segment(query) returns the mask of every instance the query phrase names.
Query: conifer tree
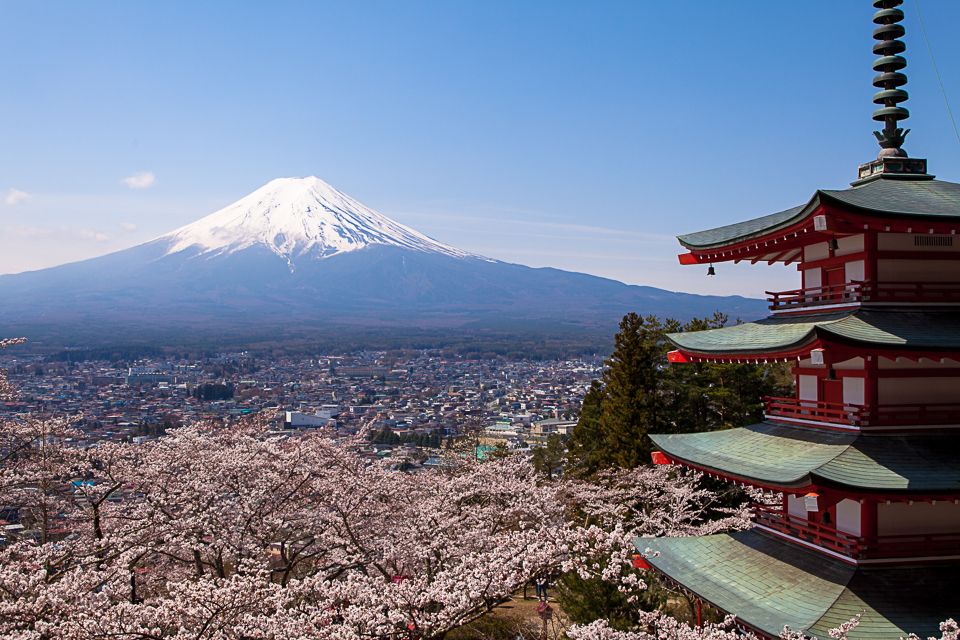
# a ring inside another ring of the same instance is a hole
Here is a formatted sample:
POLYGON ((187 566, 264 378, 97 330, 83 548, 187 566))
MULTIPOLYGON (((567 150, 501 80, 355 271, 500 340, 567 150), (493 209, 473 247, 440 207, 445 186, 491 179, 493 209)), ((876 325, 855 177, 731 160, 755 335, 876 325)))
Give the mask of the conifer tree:
POLYGON ((619 332, 615 335, 615 347, 599 384, 594 383, 584 400, 581 417, 568 445, 573 463, 583 472, 590 474, 599 469, 611 467, 630 468, 650 462, 651 444, 646 435, 651 430, 655 431, 666 424, 661 370, 667 365, 665 333, 680 329, 679 323, 671 318, 664 322, 655 316, 642 317, 635 313, 629 313, 621 320, 619 332))
POLYGON ((667 354, 670 348, 665 335, 672 332, 701 331, 722 328, 730 318, 718 311, 712 317, 692 320, 684 325, 674 319, 661 320, 655 316, 641 317, 633 312, 625 316, 615 337, 615 348, 599 381, 595 381, 584 398, 579 420, 567 445, 570 464, 581 474, 589 475, 606 468, 630 468, 651 462, 652 443, 647 433, 687 433, 737 427, 755 423, 763 419, 762 400, 765 395, 792 395, 792 379, 781 365, 688 363, 669 364, 667 354))

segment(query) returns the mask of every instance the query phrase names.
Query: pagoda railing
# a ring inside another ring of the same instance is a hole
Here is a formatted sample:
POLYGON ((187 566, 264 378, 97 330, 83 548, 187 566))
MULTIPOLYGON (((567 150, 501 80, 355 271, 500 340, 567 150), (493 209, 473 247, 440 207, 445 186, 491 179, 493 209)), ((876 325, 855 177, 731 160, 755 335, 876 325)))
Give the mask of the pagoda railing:
POLYGON ((830 526, 812 522, 806 519, 788 514, 777 508, 761 505, 753 505, 754 522, 758 525, 853 559, 889 559, 915 557, 932 557, 960 555, 960 533, 928 534, 915 534, 860 537, 838 531, 830 526))
POLYGON ((851 281, 843 284, 826 285, 779 292, 766 292, 770 310, 776 312, 804 309, 810 307, 863 303, 960 304, 960 283, 851 281))
POLYGON ((908 404, 867 406, 773 397, 764 397, 764 414, 769 417, 840 425, 852 428, 960 424, 960 402, 932 404, 908 404))

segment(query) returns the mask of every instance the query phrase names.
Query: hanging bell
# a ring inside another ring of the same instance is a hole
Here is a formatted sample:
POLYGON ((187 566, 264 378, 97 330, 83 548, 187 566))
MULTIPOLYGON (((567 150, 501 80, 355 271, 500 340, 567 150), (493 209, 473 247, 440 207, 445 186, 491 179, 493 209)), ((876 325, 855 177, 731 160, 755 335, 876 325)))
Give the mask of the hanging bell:
POLYGON ((713 265, 711 264, 708 269, 707 275, 710 276, 714 276, 716 275, 715 270, 713 265))
POLYGON ((830 241, 828 246, 831 251, 837 251, 839 248, 838 242, 836 238, 837 237, 831 237, 830 241))
POLYGON ((834 381, 837 380, 836 370, 833 368, 829 368, 827 373, 826 380, 830 381, 834 381))

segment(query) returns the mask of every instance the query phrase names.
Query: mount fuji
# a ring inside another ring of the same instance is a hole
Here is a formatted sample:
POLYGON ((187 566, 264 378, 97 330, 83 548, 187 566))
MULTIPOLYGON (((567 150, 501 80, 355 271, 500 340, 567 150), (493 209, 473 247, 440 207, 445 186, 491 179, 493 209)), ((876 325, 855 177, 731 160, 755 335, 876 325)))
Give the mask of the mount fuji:
POLYGON ((627 311, 683 318, 709 315, 718 310, 746 319, 764 315, 764 302, 740 297, 715 297, 671 292, 553 268, 531 268, 471 254, 428 237, 369 208, 317 178, 278 178, 226 208, 143 244, 100 257, 36 271, 0 276, 0 332, 43 326, 72 327, 87 334, 114 326, 150 330, 162 327, 204 327, 214 332, 312 326, 483 327, 545 323, 575 329, 610 330, 627 311))
POLYGON ((397 247, 420 253, 437 254, 457 258, 480 258, 429 238, 374 211, 316 177, 276 179, 233 204, 198 221, 169 233, 149 243, 165 247, 165 256, 188 251, 206 259, 255 247, 265 248, 286 261, 293 270, 296 260, 324 258, 377 245, 397 247))

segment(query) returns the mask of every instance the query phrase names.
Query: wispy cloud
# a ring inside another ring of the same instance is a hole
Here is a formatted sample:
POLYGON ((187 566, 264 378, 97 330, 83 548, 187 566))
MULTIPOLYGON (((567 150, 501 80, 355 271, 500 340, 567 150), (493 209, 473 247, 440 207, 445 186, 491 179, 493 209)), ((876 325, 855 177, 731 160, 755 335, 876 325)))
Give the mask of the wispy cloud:
POLYGON ((56 225, 44 226, 33 226, 25 224, 0 225, 0 274, 18 273, 96 257, 110 252, 124 249, 131 245, 135 236, 124 233, 110 234, 88 228, 56 225))
POLYGON ((138 227, 136 224, 128 222, 119 222, 120 226, 125 230, 131 232, 136 231, 138 227))
POLYGON ((109 236, 102 233, 82 229, 78 232, 81 237, 99 242, 109 241, 109 236))
POLYGON ((143 171, 123 179, 121 182, 125 183, 130 189, 141 189, 150 187, 157 183, 157 180, 153 172, 147 171, 143 171))
POLYGON ((1 229, 8 236, 27 238, 49 235, 55 231, 51 228, 46 228, 34 227, 20 224, 13 226, 6 226, 1 229))
POLYGON ((4 199, 5 204, 9 205, 13 205, 30 200, 33 197, 28 193, 15 189, 11 189, 4 199))
POLYGON ((77 229, 64 226, 60 227, 35 227, 22 224, 12 226, 0 227, 0 231, 6 236, 24 238, 37 238, 56 235, 62 238, 81 238, 98 242, 108 241, 110 237, 100 232, 92 231, 84 229, 77 229))
POLYGON ((580 224, 506 217, 502 218, 464 214, 454 212, 434 213, 415 212, 417 213, 392 213, 395 217, 418 221, 410 224, 429 224, 431 230, 466 231, 474 225, 474 230, 488 233, 506 235, 528 235, 540 237, 582 238, 584 234, 601 237, 609 237, 615 240, 625 240, 675 244, 677 240, 674 236, 580 224), (544 229, 554 230, 558 235, 545 234, 544 229), (450 222, 460 223, 456 226, 447 226, 450 222), (437 225, 434 221, 439 221, 442 225, 437 225))

